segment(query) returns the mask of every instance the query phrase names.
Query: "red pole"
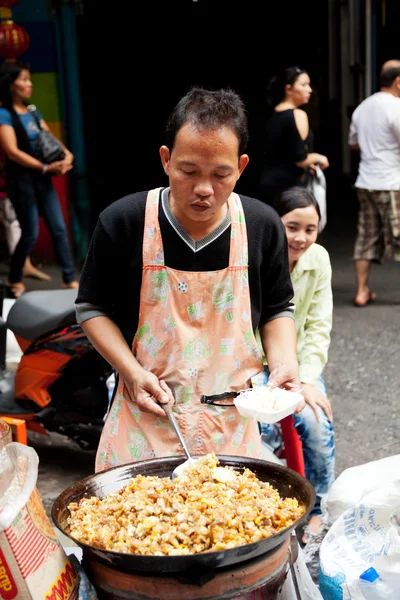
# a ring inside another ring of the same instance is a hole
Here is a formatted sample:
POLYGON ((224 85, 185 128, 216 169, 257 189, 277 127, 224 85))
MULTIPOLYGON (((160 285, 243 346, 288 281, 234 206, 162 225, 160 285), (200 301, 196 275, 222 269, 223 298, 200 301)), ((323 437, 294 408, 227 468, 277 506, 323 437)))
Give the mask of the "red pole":
POLYGON ((290 415, 279 421, 282 429, 282 435, 285 451, 285 455, 287 466, 305 477, 304 458, 301 440, 294 426, 294 421, 292 415, 290 415))

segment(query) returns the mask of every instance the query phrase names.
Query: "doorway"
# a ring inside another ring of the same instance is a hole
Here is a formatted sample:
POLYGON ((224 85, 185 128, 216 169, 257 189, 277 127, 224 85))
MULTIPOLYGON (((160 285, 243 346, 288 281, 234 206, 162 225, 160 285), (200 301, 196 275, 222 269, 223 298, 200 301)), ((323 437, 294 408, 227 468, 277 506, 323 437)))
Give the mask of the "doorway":
POLYGON ((327 3, 316 0, 300 3, 246 1, 239 6, 226 0, 176 0, 158 3, 142 3, 139 10, 136 2, 117 3, 115 12, 110 12, 110 3, 104 11, 95 0, 85 0, 83 14, 77 19, 83 105, 91 203, 91 223, 92 229, 101 210, 122 195, 167 184, 159 159, 158 150, 164 141, 163 134, 166 120, 173 107, 193 84, 211 88, 230 87, 241 95, 247 107, 250 133, 249 153, 250 162, 238 184, 237 191, 255 196, 262 162, 261 136, 263 127, 265 86, 270 77, 283 67, 295 64, 309 71, 315 92, 314 100, 308 108, 319 151, 328 154, 329 140, 321 124, 324 120, 328 84, 327 3))

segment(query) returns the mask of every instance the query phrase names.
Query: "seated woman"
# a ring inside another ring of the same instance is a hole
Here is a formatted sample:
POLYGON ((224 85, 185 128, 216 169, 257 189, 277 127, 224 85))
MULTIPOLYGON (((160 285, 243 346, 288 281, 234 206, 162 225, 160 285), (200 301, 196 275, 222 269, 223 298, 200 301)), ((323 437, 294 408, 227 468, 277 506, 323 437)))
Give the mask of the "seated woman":
MULTIPOLYGON (((303 542, 310 541, 322 532, 321 499, 326 496, 334 480, 335 455, 331 405, 326 393, 322 373, 327 362, 333 310, 331 279, 331 267, 328 251, 316 242, 320 217, 319 206, 315 199, 304 187, 294 186, 282 193, 276 205, 276 209, 286 229, 288 244, 289 263, 294 291, 295 318, 297 334, 297 352, 302 391, 307 406, 298 414, 294 415, 295 426, 302 441, 306 475, 315 488, 317 498, 304 534, 303 542)), ((273 450, 277 432, 276 427, 261 423, 263 439, 273 450)), ((253 378, 254 385, 261 385, 266 383, 268 376, 268 366, 263 373, 253 378)))

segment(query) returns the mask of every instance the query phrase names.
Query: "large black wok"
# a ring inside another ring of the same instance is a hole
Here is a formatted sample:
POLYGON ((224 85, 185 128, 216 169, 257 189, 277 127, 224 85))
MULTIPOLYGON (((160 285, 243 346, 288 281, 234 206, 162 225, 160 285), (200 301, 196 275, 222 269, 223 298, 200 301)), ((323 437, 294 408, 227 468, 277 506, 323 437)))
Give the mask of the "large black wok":
POLYGON ((52 509, 52 518, 57 528, 83 549, 83 559, 96 560, 118 570, 133 572, 166 572, 175 573, 192 570, 198 567, 212 569, 243 562, 269 552, 283 542, 294 528, 305 521, 315 502, 315 492, 308 480, 289 468, 267 461, 236 456, 218 455, 221 466, 231 466, 237 470, 242 470, 246 467, 255 473, 260 480, 269 482, 284 497, 296 497, 305 507, 305 514, 291 526, 270 537, 255 543, 248 544, 218 552, 207 552, 182 556, 145 556, 108 551, 85 544, 73 538, 66 527, 66 520, 69 515, 67 507, 70 502, 79 502, 81 498, 95 496, 101 499, 127 485, 132 477, 139 475, 167 477, 172 473, 173 469, 184 461, 185 457, 160 458, 132 463, 112 468, 84 479, 65 490, 56 500, 52 509))

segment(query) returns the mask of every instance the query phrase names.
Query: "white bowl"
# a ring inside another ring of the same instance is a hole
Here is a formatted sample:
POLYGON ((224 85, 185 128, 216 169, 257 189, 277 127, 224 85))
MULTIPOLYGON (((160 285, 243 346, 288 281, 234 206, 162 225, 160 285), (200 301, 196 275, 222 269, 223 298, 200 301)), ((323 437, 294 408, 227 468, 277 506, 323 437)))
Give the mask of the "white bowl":
POLYGON ((234 403, 241 416, 252 418, 258 421, 270 424, 277 422, 294 412, 297 406, 304 398, 299 392, 295 392, 279 388, 272 389, 265 386, 261 386, 242 391, 234 400, 234 403))

